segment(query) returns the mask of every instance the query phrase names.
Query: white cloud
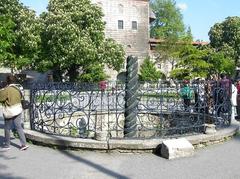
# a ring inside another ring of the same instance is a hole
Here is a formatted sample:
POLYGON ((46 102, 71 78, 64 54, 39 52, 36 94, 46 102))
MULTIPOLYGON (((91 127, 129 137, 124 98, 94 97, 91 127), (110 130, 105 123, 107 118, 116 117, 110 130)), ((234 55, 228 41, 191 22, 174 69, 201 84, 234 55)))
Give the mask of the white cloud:
POLYGON ((186 3, 178 3, 177 6, 179 9, 183 11, 187 9, 188 7, 186 3))

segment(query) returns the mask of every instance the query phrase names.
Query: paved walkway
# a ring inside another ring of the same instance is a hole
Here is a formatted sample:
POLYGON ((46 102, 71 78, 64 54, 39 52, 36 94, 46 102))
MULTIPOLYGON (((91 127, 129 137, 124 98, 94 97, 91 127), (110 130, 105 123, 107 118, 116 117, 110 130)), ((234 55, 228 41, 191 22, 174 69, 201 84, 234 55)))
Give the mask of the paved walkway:
MULTIPOLYGON (((87 151, 78 151, 60 150, 29 144, 30 148, 26 151, 19 151, 18 147, 19 143, 18 139, 12 139, 12 149, 6 152, 0 152, 0 179, 65 179, 65 178, 72 179, 111 179, 115 178, 122 179, 157 179, 161 178, 168 179, 234 179, 240 179, 240 165, 239 161, 240 157, 240 136, 236 136, 235 138, 222 144, 213 145, 202 149, 197 150, 193 157, 179 159, 170 161, 150 153, 139 154, 109 153, 103 153, 87 151)), ((0 145, 3 140, 3 132, 2 125, 0 125, 0 145)))

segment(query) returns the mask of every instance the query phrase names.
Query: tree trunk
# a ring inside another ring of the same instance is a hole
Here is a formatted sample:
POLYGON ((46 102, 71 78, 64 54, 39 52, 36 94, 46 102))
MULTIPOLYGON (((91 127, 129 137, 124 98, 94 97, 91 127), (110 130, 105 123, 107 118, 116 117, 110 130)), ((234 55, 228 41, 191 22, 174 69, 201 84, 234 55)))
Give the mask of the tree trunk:
POLYGON ((79 67, 76 65, 72 65, 68 71, 69 78, 70 82, 75 82, 79 74, 78 69, 79 67))
POLYGON ((59 82, 63 81, 62 80, 62 75, 61 71, 59 67, 58 67, 54 69, 53 72, 53 77, 54 81, 59 82))

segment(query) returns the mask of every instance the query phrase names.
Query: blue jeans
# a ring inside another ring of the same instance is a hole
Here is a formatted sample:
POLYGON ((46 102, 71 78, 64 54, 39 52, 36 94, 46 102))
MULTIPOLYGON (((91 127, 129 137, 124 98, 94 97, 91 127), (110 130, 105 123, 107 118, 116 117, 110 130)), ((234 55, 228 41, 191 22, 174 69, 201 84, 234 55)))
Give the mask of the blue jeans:
POLYGON ((10 145, 10 131, 12 127, 12 123, 14 123, 15 126, 19 136, 20 142, 22 146, 25 145, 26 145, 26 140, 21 123, 21 118, 22 114, 19 114, 19 115, 9 119, 5 119, 4 131, 5 133, 5 139, 6 147, 9 147, 10 145))

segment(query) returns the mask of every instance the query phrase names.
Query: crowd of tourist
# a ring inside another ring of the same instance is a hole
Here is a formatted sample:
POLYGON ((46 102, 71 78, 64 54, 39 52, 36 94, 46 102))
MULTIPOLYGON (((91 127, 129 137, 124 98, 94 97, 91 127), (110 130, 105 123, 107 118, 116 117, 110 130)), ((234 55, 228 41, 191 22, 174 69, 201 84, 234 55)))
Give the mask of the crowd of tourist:
POLYGON ((232 113, 232 118, 240 118, 240 79, 233 80, 229 78, 226 75, 222 74, 220 76, 214 75, 207 79, 198 78, 190 82, 189 80, 183 80, 182 86, 179 92, 180 97, 182 98, 185 110, 193 109, 197 112, 213 113, 218 116, 222 113, 232 113))

